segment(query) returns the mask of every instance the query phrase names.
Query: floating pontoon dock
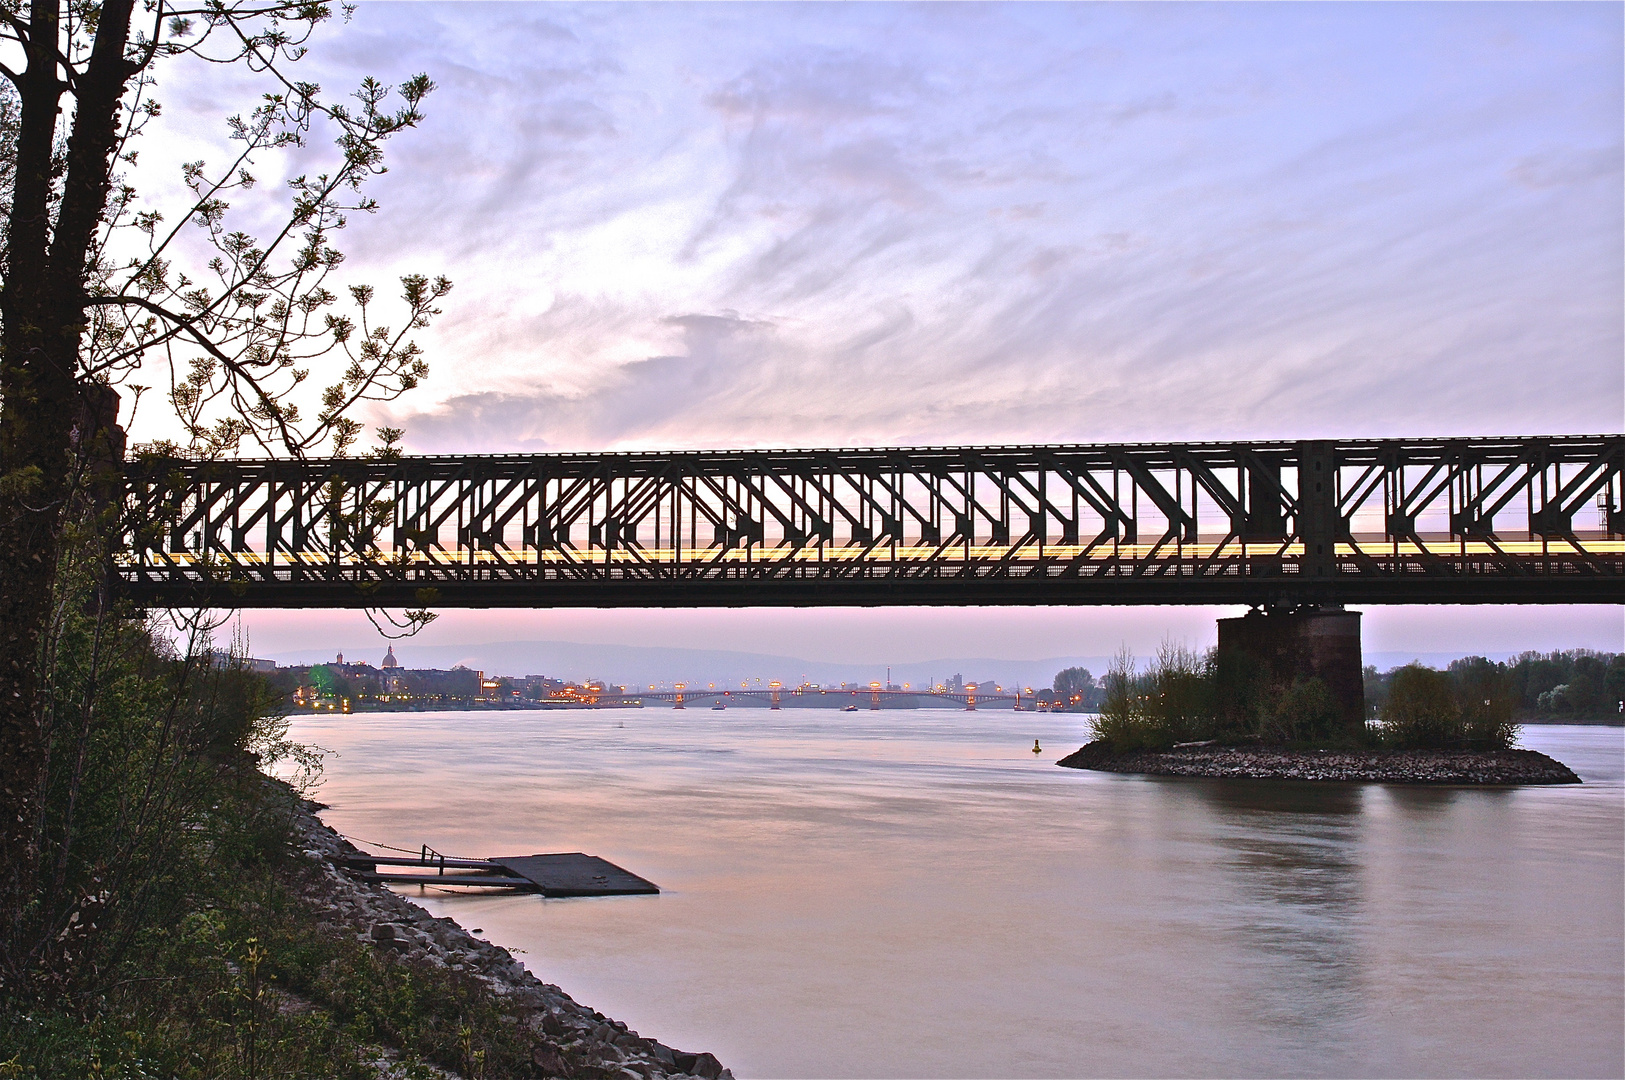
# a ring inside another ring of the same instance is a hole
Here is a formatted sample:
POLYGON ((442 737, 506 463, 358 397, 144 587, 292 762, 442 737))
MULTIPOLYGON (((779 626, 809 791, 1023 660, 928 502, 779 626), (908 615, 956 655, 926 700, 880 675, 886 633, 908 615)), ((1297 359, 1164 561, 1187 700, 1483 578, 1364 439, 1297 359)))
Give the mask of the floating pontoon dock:
POLYGON ((342 865, 365 880, 385 883, 510 889, 525 892, 536 892, 548 898, 658 894, 658 886, 604 859, 578 852, 479 859, 462 859, 443 856, 425 847, 420 856, 382 856, 363 852, 340 860, 342 865), (401 868, 402 872, 379 871, 379 866, 401 868), (404 872, 410 870, 434 872, 404 872))

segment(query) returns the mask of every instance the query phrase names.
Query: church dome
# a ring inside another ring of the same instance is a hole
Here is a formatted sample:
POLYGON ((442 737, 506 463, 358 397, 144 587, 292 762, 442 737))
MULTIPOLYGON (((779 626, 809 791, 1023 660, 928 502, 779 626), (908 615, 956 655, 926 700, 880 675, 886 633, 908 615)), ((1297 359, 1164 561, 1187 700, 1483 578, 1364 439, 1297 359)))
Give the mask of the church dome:
POLYGON ((400 664, 393 652, 393 647, 390 646, 382 663, 382 668, 387 669, 399 668, 400 664))

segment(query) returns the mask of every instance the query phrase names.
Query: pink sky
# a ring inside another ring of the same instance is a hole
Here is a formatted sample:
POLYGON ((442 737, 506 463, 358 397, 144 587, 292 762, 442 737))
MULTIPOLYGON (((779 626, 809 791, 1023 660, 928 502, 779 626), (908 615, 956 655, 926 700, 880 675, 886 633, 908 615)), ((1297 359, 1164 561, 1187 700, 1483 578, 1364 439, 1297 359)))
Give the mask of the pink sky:
MULTIPOLYGON (((1621 207, 1624 11, 1619 5, 505 5, 363 4, 352 23, 321 31, 301 68, 335 94, 367 73, 395 82, 424 70, 439 84, 423 127, 392 142, 377 215, 360 215, 343 237, 350 280, 384 284, 406 271, 448 274, 458 285, 423 340, 432 374, 418 392, 367 417, 405 427, 408 451, 435 453, 693 447, 1596 433, 1625 426, 1625 220, 1621 207)), ((1143 652, 1166 635, 1210 642, 1214 610, 446 612, 426 642, 551 639, 766 650, 816 658, 1100 654, 1125 641, 1143 652)), ((1425 651, 1623 647, 1621 609, 1373 610, 1367 648, 1425 651)), ((158 87, 166 110, 144 145, 137 181, 158 207, 180 163, 223 153, 225 109, 249 107, 261 89, 232 68, 172 67, 158 87)), ((259 652, 378 639, 356 615, 288 612, 244 615, 259 652)), ((294 171, 319 166, 328 144, 315 139, 305 160, 263 165, 260 186, 232 212, 270 221, 294 171)), ((155 408, 137 420, 137 439, 160 434, 155 408)))

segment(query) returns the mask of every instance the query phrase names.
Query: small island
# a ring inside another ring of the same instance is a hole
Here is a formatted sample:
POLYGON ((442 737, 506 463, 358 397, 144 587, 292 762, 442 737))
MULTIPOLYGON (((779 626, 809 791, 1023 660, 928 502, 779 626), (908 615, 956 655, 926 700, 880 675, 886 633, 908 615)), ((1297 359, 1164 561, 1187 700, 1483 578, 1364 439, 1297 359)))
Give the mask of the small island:
POLYGON ((1284 665, 1242 650, 1224 650, 1222 646, 1203 655, 1167 645, 1143 671, 1128 652, 1121 652, 1101 685, 1103 695, 1091 742, 1057 761, 1062 767, 1167 776, 1458 785, 1577 784, 1583 782, 1569 767, 1544 754, 1514 746, 1519 726, 1513 720, 1516 690, 1507 667, 1475 656, 1441 671, 1414 663, 1373 680, 1374 670, 1366 670, 1368 686, 1338 687, 1317 676, 1300 675, 1315 666, 1294 656, 1284 665))
POLYGON ((1255 745, 1180 745, 1167 750, 1116 751, 1106 740, 1095 740, 1057 762, 1070 768, 1170 776, 1461 785, 1578 784, 1581 780, 1571 769, 1545 754, 1525 749, 1318 749, 1255 745))

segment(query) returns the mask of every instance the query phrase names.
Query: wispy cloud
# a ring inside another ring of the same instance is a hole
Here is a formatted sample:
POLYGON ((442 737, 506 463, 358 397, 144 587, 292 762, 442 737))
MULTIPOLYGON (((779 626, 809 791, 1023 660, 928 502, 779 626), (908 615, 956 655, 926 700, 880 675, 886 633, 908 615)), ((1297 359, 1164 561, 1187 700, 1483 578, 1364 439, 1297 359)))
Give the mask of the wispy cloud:
MULTIPOLYGON (((376 417, 403 422, 417 451, 1429 433, 1620 428, 1625 386, 1622 370, 1621 10, 1603 6, 674 6, 364 5, 355 25, 312 54, 325 81, 426 70, 440 83, 426 128, 402 138, 379 190, 384 212, 354 227, 353 265, 377 277, 426 266, 458 280, 446 317, 426 337, 434 373, 423 392, 376 417)), ((196 116, 214 107, 201 71, 187 85, 196 116)))

